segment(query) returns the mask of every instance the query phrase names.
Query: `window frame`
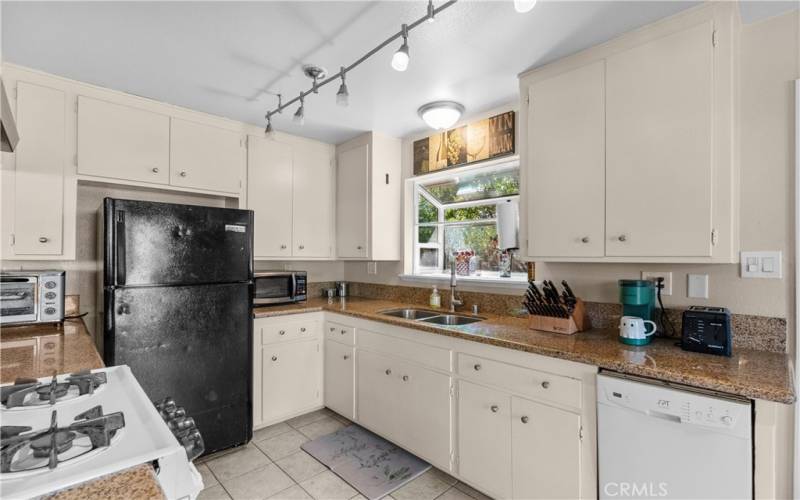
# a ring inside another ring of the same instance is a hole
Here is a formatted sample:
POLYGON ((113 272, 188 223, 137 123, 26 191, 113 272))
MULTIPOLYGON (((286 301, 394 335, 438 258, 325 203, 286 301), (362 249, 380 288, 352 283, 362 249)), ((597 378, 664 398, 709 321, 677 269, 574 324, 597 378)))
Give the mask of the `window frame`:
MULTIPOLYGON (((463 167, 436 172, 408 179, 407 187, 410 196, 407 197, 411 205, 411 209, 405 213, 411 220, 406 222, 407 233, 410 237, 406 248, 411 258, 407 259, 402 278, 411 281, 440 281, 445 278, 444 261, 445 227, 452 226, 496 223, 496 217, 471 221, 445 222, 445 210, 495 204, 505 200, 520 199, 520 194, 443 204, 439 202, 424 189, 423 185, 429 185, 438 181, 465 175, 471 175, 505 170, 520 169, 519 156, 514 156, 463 167), (438 213, 437 222, 419 223, 419 205, 421 197, 436 208, 438 213), (420 265, 420 249, 433 248, 438 249, 436 268, 420 265), (434 227, 436 231, 436 238, 434 242, 424 243, 419 242, 419 231, 420 227, 434 227)), ((485 283, 494 283, 513 286, 527 285, 527 278, 500 278, 499 276, 484 275, 480 276, 458 277, 464 280, 485 283)))

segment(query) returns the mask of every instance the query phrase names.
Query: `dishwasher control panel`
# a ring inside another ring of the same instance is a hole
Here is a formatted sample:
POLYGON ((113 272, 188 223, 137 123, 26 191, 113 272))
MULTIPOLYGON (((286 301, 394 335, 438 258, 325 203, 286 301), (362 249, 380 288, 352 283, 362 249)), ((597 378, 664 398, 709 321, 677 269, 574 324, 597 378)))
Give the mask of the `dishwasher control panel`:
POLYGON ((598 383, 598 403, 602 402, 640 412, 649 416, 677 423, 700 425, 705 427, 724 429, 737 433, 741 431, 743 435, 749 432, 749 425, 737 425, 750 421, 751 405, 746 401, 723 398, 694 392, 690 389, 680 390, 672 386, 641 382, 631 379, 600 375, 603 384, 598 383))

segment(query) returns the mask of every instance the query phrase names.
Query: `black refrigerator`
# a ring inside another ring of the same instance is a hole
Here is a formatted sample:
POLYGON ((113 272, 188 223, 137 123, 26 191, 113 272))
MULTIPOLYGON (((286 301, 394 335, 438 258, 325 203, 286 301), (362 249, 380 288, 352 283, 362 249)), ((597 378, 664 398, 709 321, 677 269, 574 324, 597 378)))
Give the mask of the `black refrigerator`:
POLYGON ((151 400, 158 401, 170 396, 194 419, 209 453, 245 443, 252 438, 252 373, 253 211, 106 198, 101 209, 103 226, 99 231, 104 254, 103 275, 104 314, 104 357, 107 365, 128 365, 151 400))

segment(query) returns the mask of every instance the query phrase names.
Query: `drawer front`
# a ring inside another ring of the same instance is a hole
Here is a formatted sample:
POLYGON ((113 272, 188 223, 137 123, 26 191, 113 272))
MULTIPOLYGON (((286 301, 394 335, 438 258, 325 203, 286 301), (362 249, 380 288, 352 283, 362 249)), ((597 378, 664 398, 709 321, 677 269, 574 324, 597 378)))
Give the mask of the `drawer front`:
POLYGON ((459 353, 458 358, 458 373, 464 377, 536 398, 579 409, 581 408, 581 382, 575 379, 483 358, 459 353))
POLYGON ((313 339, 317 321, 300 321, 299 322, 267 324, 260 327, 261 337, 261 344, 267 344, 285 341, 303 339, 313 339))
POLYGON ((349 345, 355 345, 355 327, 344 325, 334 322, 326 322, 325 333, 326 338, 349 345))
POLYGON ((405 358, 415 362, 445 371, 451 371, 451 350, 430 346, 407 340, 377 333, 362 329, 359 333, 359 348, 377 351, 405 358))

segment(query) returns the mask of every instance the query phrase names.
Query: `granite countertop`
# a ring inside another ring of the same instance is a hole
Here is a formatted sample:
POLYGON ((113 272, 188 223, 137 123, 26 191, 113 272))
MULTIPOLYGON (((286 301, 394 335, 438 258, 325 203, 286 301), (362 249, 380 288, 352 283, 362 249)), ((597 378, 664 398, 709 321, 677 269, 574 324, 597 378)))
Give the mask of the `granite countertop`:
MULTIPOLYGON (((61 324, 51 324, 4 327, 0 330, 0 384, 11 383, 18 378, 35 378, 51 376, 55 373, 69 373, 100 368, 105 366, 82 319, 71 319, 61 324)), ((57 491, 47 498, 70 499, 106 499, 113 498, 148 499, 165 498, 151 465, 143 464, 98 479, 86 482, 66 490, 57 491)))
POLYGON ((269 317, 323 310, 386 323, 418 329, 424 331, 597 366, 601 368, 757 399, 761 399, 789 404, 795 401, 792 361, 787 354, 746 349, 734 349, 732 358, 684 351, 675 345, 675 339, 657 338, 648 346, 630 346, 618 342, 616 329, 594 329, 572 335, 565 335, 528 329, 527 318, 480 313, 485 321, 461 326, 447 326, 433 325, 382 315, 377 312, 388 309, 421 306, 397 302, 353 297, 342 300, 313 299, 301 304, 259 307, 254 310, 254 318, 269 317))

